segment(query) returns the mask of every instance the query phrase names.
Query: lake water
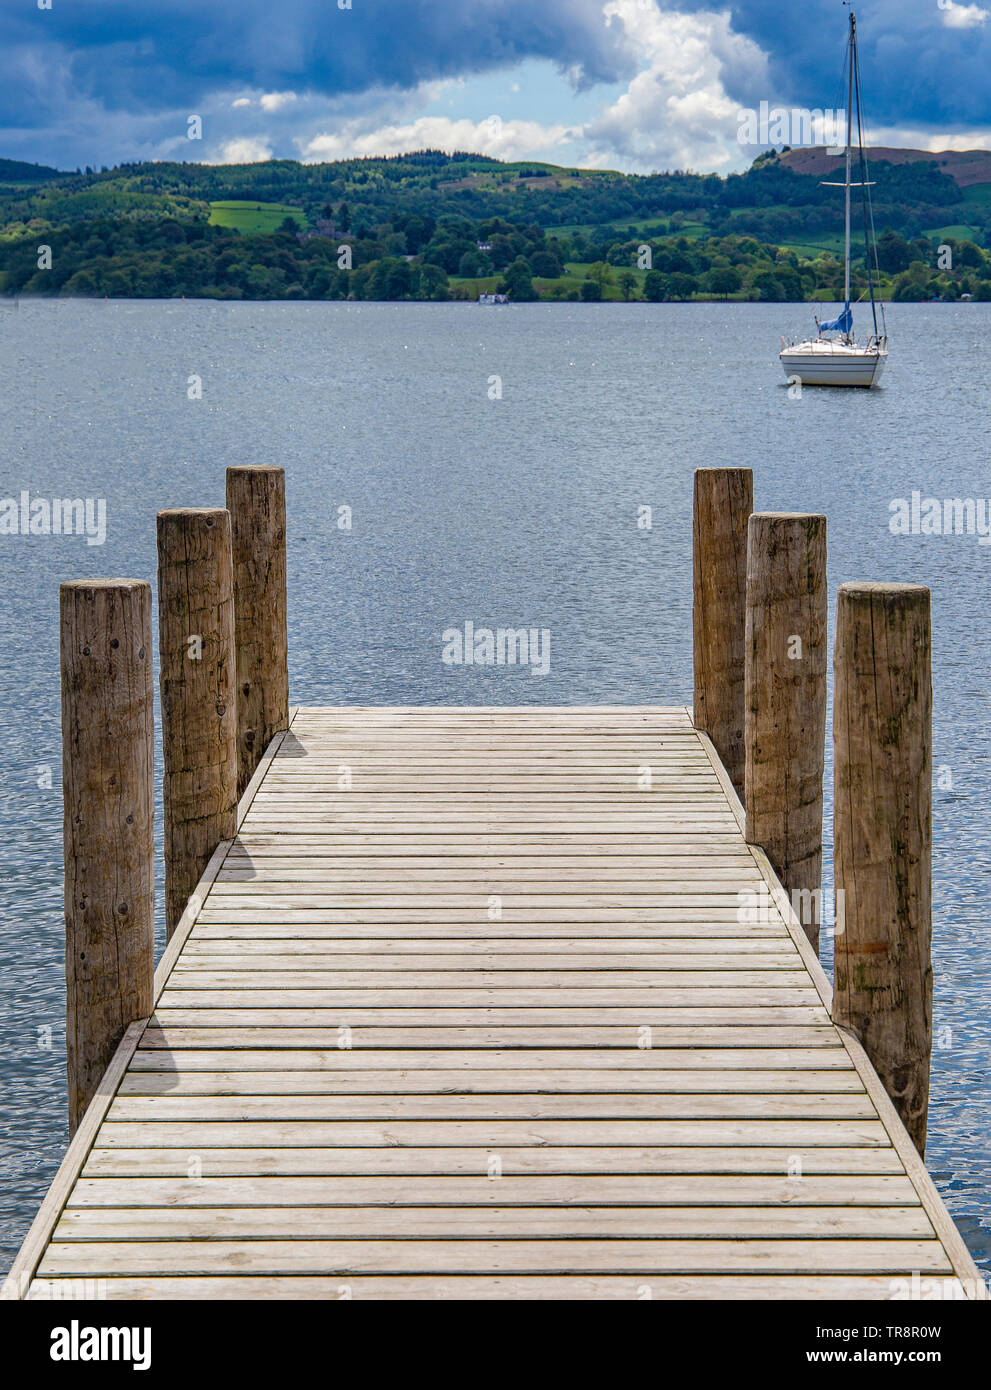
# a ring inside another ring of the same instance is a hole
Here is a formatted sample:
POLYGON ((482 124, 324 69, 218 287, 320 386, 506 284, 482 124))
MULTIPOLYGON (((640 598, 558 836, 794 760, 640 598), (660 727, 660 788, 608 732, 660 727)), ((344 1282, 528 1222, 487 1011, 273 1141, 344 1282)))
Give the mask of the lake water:
MULTIPOLYGON (((691 476, 697 465, 751 465, 758 509, 820 511, 828 515, 830 606, 843 579, 911 580, 932 586, 934 635, 935 1031, 928 1165, 977 1260, 991 1272, 991 951, 987 896, 991 878, 991 760, 988 753, 991 553, 972 536, 892 536, 887 525, 892 498, 987 496, 989 305, 896 306, 889 314, 893 360, 880 392, 787 391, 776 356, 780 334, 808 330, 811 306, 731 305, 471 305, 26 301, 0 310, 0 493, 106 499, 107 542, 89 547, 83 537, 0 536, 0 1269, 9 1265, 65 1148, 58 621, 59 581, 89 576, 155 577, 155 511, 166 506, 223 505, 226 464, 277 462, 287 468, 291 692, 295 703, 691 703, 691 476), (442 630, 474 623, 551 629, 551 669, 448 667, 440 661, 442 630), (639 508, 652 508, 652 529, 637 529, 639 508), (352 530, 340 529, 341 507, 351 507, 352 530)), ((827 865, 829 860, 831 765, 827 766, 827 865)))

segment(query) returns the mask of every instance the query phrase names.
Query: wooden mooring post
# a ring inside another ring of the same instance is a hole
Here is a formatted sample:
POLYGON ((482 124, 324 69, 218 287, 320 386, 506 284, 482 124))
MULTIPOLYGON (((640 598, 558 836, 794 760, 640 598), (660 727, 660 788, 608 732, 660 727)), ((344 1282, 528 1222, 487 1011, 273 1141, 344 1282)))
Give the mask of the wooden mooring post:
POLYGON ((694 477, 693 527, 693 600, 694 726, 708 734, 742 801, 744 796, 745 654, 745 630, 748 522, 753 509, 753 471, 746 468, 697 468, 694 477))
POLYGON ((925 1152, 932 1032, 931 891, 931 643, 929 589, 916 585, 858 583, 842 585, 838 591, 834 679, 834 874, 836 901, 834 1021, 858 1036, 921 1155, 925 1152))
POLYGON ((66 1035, 69 1130, 74 1134, 128 1024, 151 1013, 154 963, 154 763, 152 601, 150 584, 141 580, 86 580, 63 583, 60 592, 61 699, 62 708, 66 954, 66 1035))
POLYGON ((823 784, 827 689, 826 674, 827 610, 825 516, 788 513, 754 513, 749 520, 746 621, 745 720, 745 800, 747 841, 763 848, 789 896, 813 947, 818 950, 821 898, 823 784))
POLYGON ((237 718, 233 582, 230 515, 226 509, 194 508, 161 511, 157 514, 161 699, 163 728, 166 897, 166 932, 170 938, 216 846, 235 834, 237 803, 237 718))
POLYGON ((266 748, 275 734, 288 728, 289 702, 286 584, 286 517, 284 469, 275 465, 228 467, 226 478, 226 501, 231 516, 236 655, 238 779, 237 794, 242 796, 266 748))

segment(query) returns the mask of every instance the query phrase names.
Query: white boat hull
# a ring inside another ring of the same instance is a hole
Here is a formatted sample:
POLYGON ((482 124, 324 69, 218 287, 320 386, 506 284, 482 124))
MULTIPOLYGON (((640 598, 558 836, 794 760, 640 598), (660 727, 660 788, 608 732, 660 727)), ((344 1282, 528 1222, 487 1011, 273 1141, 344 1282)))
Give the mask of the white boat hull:
POLYGON ((784 348, 779 355, 784 372, 789 381, 797 379, 803 385, 832 386, 874 387, 879 384, 887 361, 887 351, 883 348, 865 348, 830 342, 810 342, 784 348))

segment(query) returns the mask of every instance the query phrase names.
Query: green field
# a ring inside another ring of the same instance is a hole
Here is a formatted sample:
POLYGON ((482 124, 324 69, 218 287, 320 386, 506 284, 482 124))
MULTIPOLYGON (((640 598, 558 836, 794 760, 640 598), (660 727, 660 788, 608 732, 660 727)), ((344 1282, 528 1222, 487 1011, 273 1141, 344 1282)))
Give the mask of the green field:
POLYGON ((500 273, 485 277, 462 277, 453 275, 449 276, 449 283, 451 287, 463 287, 468 291, 469 297, 476 298, 482 293, 495 293, 502 278, 500 273))
MULTIPOLYGON (((812 241, 783 237, 773 243, 785 249, 793 250, 810 259, 814 259, 822 253, 829 253, 841 259, 844 253, 844 234, 823 234, 812 241)), ((856 236, 852 242, 852 257, 863 259, 862 236, 859 251, 856 236)))
MULTIPOLYGON (((569 291, 581 292, 581 288, 586 279, 590 263, 569 262, 565 267, 565 274, 555 279, 533 277, 534 286, 542 296, 550 293, 555 286, 564 298, 569 291)), ((474 299, 481 293, 492 293, 496 291, 502 276, 498 273, 488 277, 466 277, 450 276, 448 281, 452 287, 463 286, 474 299)), ((618 277, 626 267, 610 267, 611 281, 605 287, 603 299, 622 301, 623 295, 618 283, 618 277)), ((638 283, 632 297, 642 297, 646 272, 630 267, 638 283)))
POLYGON ((922 235, 928 238, 942 241, 948 238, 956 240, 973 240, 979 233, 979 228, 964 224, 951 224, 941 227, 924 229, 922 235))
POLYGON ((979 243, 985 216, 991 209, 991 184, 981 184, 968 187, 963 190, 963 201, 953 209, 963 216, 973 213, 980 215, 982 221, 978 224, 969 224, 962 221, 957 223, 925 228, 922 234, 927 237, 941 241, 947 238, 962 240, 973 240, 979 243))
POLYGON ((220 201, 211 203, 210 224, 236 229, 243 234, 272 234, 287 217, 295 219, 303 229, 308 226, 305 214, 299 208, 280 204, 249 201, 220 201))
MULTIPOLYGON (((618 277, 628 269, 636 277, 637 285, 633 292, 634 297, 642 296, 647 272, 638 269, 634 266, 626 267, 609 266, 611 281, 604 287, 603 299, 623 301, 623 295, 618 283, 618 277)), ((555 281, 538 282, 547 285, 555 284, 564 285, 565 290, 576 289, 580 292, 582 284, 585 282, 591 263, 570 262, 565 267, 565 276, 555 281)))

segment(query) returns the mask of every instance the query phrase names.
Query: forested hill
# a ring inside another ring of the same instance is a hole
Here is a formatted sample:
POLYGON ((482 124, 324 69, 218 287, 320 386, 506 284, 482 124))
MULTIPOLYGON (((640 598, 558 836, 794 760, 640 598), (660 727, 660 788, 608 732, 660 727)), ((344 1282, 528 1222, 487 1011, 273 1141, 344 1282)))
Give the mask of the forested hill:
MULTIPOLYGON (((535 163, 505 163, 482 156, 425 151, 401 156, 310 165, 286 160, 223 167, 196 163, 143 163, 69 173, 10 160, 0 161, 0 292, 48 294, 203 294, 222 297, 450 298, 501 287, 513 297, 596 297, 596 281, 603 298, 686 297, 711 293, 750 298, 803 297, 832 288, 843 223, 842 196, 772 151, 742 174, 725 177, 677 171, 640 176, 535 163), (38 263, 38 245, 52 246, 52 266, 38 263), (617 272, 591 276, 587 271, 601 263, 617 272), (352 249, 338 265, 342 237, 352 249), (649 265, 637 249, 650 245, 649 265)), ((882 269, 892 276, 913 271, 907 297, 981 296, 991 273, 984 249, 991 245, 991 182, 961 186, 934 157, 898 162, 878 160, 872 166, 877 227, 888 235, 882 269), (962 248, 954 267, 936 266, 935 249, 940 243, 962 248), (974 284, 964 289, 963 268, 974 284)))
MULTIPOLYGON (((713 231, 740 230, 774 236, 841 228, 842 202, 814 176, 794 172, 777 156, 763 156, 746 174, 723 177, 679 171, 642 176, 523 163, 507 164, 481 156, 427 151, 390 158, 307 165, 284 159, 245 165, 219 166, 194 163, 144 163, 68 174, 12 161, 0 161, 0 227, 39 218, 54 224, 102 216, 172 215, 208 218, 213 202, 250 201, 292 205, 313 222, 326 202, 346 201, 357 225, 379 225, 395 212, 431 217, 459 216, 476 220, 497 216, 542 226, 593 225, 703 212, 713 231)), ((878 165, 875 197, 879 222, 913 235, 944 220, 943 212, 964 202, 966 195, 953 178, 937 169, 936 156, 929 162, 878 165)))
POLYGON ((8 159, 0 159, 0 185, 29 185, 65 179, 72 179, 72 175, 64 173, 54 168, 8 159))

